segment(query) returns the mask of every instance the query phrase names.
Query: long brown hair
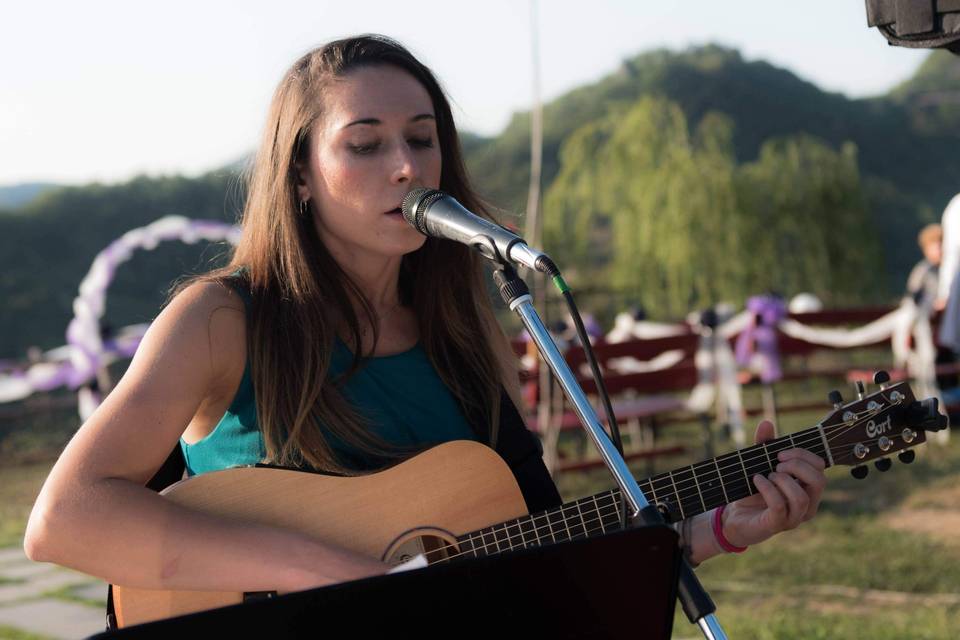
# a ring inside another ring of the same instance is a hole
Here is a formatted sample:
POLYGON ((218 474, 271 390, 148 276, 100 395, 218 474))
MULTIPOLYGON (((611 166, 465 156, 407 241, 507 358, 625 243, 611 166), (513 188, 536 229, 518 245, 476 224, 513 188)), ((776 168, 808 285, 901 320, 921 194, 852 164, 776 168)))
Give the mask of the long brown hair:
MULTIPOLYGON (((309 216, 298 215, 297 164, 308 158, 310 133, 322 115, 324 87, 336 78, 365 65, 392 65, 410 74, 423 85, 432 99, 442 160, 440 187, 473 211, 491 217, 469 184, 449 103, 433 74, 399 43, 377 34, 337 40, 307 53, 288 70, 274 94, 260 147, 247 176, 247 196, 242 218, 243 234, 229 265, 204 277, 219 281, 239 271, 254 299, 247 326, 247 350, 253 378, 259 425, 264 437, 268 461, 278 464, 349 472, 330 443, 338 442, 363 455, 390 462, 407 454, 377 439, 341 391, 343 379, 330 379, 330 356, 339 332, 346 331, 349 344, 362 345, 360 320, 350 300, 357 300, 377 339, 375 315, 371 304, 324 247, 309 216)), ((402 258, 399 287, 401 299, 418 317, 421 344, 440 377, 452 393, 479 438, 495 447, 503 386, 516 398, 516 378, 508 343, 493 314, 479 257, 460 244, 428 238, 420 249, 402 258)), ((362 354, 356 353, 351 371, 362 365, 362 354)))

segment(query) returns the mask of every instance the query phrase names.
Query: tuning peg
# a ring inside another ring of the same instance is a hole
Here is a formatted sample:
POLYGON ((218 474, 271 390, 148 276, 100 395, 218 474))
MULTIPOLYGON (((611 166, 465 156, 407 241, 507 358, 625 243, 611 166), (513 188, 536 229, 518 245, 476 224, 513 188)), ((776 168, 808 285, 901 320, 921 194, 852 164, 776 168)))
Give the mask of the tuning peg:
POLYGON ((890 382, 890 376, 888 372, 883 370, 880 370, 874 373, 873 379, 874 383, 880 386, 881 389, 886 389, 886 385, 890 382))
POLYGON ((843 404, 843 399, 841 393, 836 389, 828 392, 828 401, 833 405, 835 409, 839 409, 843 404))
POLYGON ((889 470, 892 466, 892 462, 890 458, 884 457, 876 460, 874 464, 878 471, 885 472, 889 470))
POLYGON ((869 471, 868 467, 864 465, 860 465, 855 467, 850 470, 851 474, 855 479, 861 480, 867 477, 869 471))
POLYGON ((862 400, 865 394, 865 386, 863 382, 858 379, 855 383, 855 387, 858 400, 862 400))
POLYGON ((905 464, 909 464, 915 460, 916 455, 915 451, 911 449, 901 451, 898 455, 898 457, 901 462, 905 464))

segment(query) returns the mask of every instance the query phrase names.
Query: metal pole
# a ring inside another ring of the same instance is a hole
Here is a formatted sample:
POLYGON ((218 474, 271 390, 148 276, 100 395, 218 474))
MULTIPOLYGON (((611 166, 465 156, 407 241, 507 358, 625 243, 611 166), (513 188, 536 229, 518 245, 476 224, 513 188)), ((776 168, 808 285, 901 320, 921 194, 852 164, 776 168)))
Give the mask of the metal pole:
MULTIPOLYGON (((518 314, 545 361, 553 372, 567 397, 573 405, 581 423, 594 443, 615 479, 631 511, 632 520, 638 518, 640 512, 650 506, 624 461, 605 431, 593 408, 553 340, 547 331, 532 304, 532 297, 525 293, 510 302, 510 309, 518 314)), ((696 622, 707 640, 726 640, 727 637, 713 612, 699 618, 696 622)), ((689 578, 702 590, 688 566, 684 562, 680 572, 690 571, 689 578)))

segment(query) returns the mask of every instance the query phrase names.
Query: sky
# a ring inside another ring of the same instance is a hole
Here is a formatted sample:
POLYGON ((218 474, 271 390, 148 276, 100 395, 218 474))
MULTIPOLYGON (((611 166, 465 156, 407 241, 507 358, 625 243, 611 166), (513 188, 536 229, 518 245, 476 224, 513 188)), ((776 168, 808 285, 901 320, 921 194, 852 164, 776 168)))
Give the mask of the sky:
POLYGON ((682 49, 711 42, 739 49, 747 60, 764 59, 826 89, 856 98, 882 93, 910 76, 928 52, 890 47, 878 32, 867 27, 863 0, 691 0, 664 2, 660 0, 539 0, 533 12, 530 0, 487 0, 483 2, 412 0, 407 2, 298 0, 172 0, 148 3, 125 0, 49 1, 7 2, 0 25, 0 186, 37 180, 73 184, 122 181, 141 173, 195 175, 238 159, 254 149, 275 84, 296 58, 314 46, 345 35, 375 31, 399 39, 436 73, 451 97, 459 128, 491 136, 502 130, 514 112, 529 109, 532 101, 532 24, 538 27, 542 94, 545 101, 614 71, 623 59, 654 48, 682 49))

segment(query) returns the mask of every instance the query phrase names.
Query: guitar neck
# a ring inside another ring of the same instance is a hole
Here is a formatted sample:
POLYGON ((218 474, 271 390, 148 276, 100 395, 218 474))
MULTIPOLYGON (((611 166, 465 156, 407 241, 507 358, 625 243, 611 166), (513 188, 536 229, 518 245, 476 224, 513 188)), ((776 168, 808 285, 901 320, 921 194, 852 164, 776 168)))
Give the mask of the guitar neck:
MULTIPOLYGON (((658 506, 668 522, 683 520, 756 493, 752 478, 758 474, 767 475, 776 468, 778 452, 793 448, 806 449, 821 457, 830 465, 825 431, 819 426, 654 476, 637 482, 648 502, 658 506)), ((554 509, 540 512, 478 530, 457 538, 462 554, 478 556, 583 538, 621 528, 621 493, 618 488, 567 503, 554 509)))

